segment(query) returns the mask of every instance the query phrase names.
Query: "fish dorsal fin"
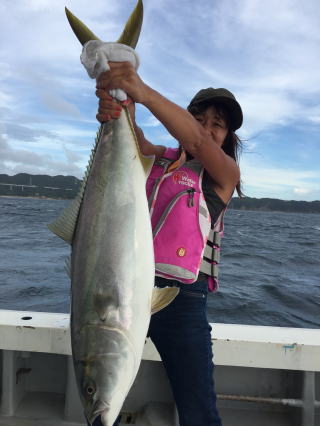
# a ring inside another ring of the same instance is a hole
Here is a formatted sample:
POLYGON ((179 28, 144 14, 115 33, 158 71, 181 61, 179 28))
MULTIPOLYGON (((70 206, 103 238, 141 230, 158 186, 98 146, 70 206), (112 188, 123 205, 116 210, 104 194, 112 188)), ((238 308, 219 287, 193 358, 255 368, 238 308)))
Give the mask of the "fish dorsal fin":
POLYGON ((177 287, 166 287, 162 288, 154 287, 152 297, 151 315, 159 311, 169 305, 175 298, 179 293, 180 289, 177 287))
POLYGON ((142 154, 140 148, 134 128, 130 113, 127 106, 123 106, 123 108, 127 118, 129 124, 133 135, 134 135, 136 145, 140 160, 144 170, 146 177, 146 179, 149 175, 155 160, 155 156, 146 156, 142 154))
POLYGON ((135 48, 137 44, 139 37, 142 25, 143 17, 143 4, 142 0, 138 0, 137 4, 135 8, 128 19, 124 29, 122 33, 117 41, 119 43, 125 44, 133 48, 135 48))
POLYGON ((75 199, 64 209, 60 215, 55 221, 48 225, 49 230, 56 234, 59 237, 71 245, 73 240, 74 234, 86 186, 87 182, 91 169, 94 159, 98 144, 101 139, 103 134, 110 132, 111 128, 111 123, 106 123, 101 125, 97 133, 95 141, 84 177, 79 191, 75 199))

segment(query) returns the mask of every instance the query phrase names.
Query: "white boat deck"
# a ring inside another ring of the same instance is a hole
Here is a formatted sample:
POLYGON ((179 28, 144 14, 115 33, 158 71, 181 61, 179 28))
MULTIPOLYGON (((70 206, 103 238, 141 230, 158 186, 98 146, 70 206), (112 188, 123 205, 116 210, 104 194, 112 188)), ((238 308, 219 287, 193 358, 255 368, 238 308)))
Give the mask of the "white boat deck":
MULTIPOLYGON (((215 376, 219 399, 218 404, 225 426, 271 426, 320 426, 319 409, 320 389, 320 330, 225 324, 212 324, 216 371, 215 376)), ((84 424, 73 375, 68 314, 62 314, 0 310, 0 356, 2 352, 2 384, 0 426, 77 426, 84 424)), ((174 410, 172 396, 157 351, 148 338, 143 355, 143 361, 136 381, 125 403, 122 424, 169 426, 178 425, 174 410)))

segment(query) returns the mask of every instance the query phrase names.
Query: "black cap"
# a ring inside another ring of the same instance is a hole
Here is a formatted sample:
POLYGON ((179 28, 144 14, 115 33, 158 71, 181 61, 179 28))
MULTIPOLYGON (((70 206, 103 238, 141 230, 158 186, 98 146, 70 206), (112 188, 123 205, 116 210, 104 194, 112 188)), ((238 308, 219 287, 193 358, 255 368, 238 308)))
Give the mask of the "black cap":
POLYGON ((218 89, 210 88, 206 88, 208 89, 203 89, 198 92, 191 101, 187 109, 189 110, 191 107, 202 103, 211 101, 213 105, 217 103, 224 105, 228 111, 230 116, 232 130, 234 131, 240 128, 242 124, 243 120, 243 116, 241 107, 234 96, 231 92, 224 88, 216 88, 218 89))

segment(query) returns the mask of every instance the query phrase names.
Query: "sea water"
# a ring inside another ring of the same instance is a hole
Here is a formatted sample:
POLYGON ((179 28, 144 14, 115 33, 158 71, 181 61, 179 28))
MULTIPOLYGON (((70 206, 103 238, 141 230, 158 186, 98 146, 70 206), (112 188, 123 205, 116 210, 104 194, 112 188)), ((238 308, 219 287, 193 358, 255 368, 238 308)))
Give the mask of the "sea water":
MULTIPOLYGON (((208 295, 208 316, 210 322, 282 326, 291 327, 320 328, 320 270, 319 266, 320 246, 320 215, 290 213, 228 210, 225 219, 225 234, 222 244, 222 258, 220 270, 220 287, 218 292, 208 295)), ((48 230, 47 224, 53 221, 70 201, 23 198, 10 198, 0 197, 0 309, 69 313, 70 299, 70 281, 65 269, 65 260, 70 254, 70 247, 48 230)))

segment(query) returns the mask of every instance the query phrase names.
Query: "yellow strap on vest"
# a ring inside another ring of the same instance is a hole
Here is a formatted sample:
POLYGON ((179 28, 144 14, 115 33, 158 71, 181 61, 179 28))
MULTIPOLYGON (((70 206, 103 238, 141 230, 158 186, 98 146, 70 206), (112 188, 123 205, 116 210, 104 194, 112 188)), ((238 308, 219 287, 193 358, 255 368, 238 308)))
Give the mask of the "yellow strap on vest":
POLYGON ((180 157, 175 162, 170 165, 167 171, 168 173, 171 172, 180 167, 186 162, 186 154, 184 149, 183 148, 180 157))

